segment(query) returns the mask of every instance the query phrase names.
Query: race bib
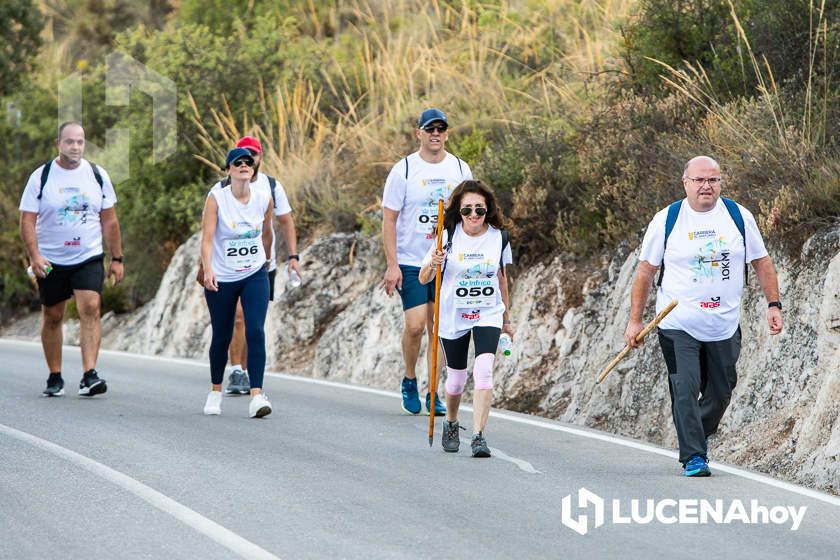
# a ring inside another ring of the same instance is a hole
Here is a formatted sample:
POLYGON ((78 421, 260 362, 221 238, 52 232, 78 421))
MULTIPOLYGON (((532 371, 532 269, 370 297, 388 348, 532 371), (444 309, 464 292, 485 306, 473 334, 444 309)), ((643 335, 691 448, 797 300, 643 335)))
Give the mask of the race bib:
POLYGON ((455 307, 459 309, 469 309, 494 307, 496 304, 496 291, 491 280, 485 278, 483 279, 469 279, 459 280, 455 292, 455 307))
POLYGON ((245 270, 253 267, 257 265, 260 259, 260 255, 259 246, 262 241, 261 237, 254 238, 232 239, 225 240, 224 245, 226 266, 237 271, 245 270))
POLYGON ((417 219, 415 230, 418 233, 422 233, 428 237, 434 235, 438 219, 437 210, 438 212, 437 203, 420 206, 417 219))

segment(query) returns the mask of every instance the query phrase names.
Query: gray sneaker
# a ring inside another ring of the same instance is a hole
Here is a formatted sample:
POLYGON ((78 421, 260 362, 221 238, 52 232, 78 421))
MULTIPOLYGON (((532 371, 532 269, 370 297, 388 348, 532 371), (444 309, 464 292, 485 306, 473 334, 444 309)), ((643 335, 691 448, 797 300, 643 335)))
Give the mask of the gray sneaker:
POLYGON ((477 434, 473 435, 471 442, 472 456, 478 458, 486 458, 491 456, 491 452, 481 431, 477 434))
POLYGON ((455 453, 458 452, 460 443, 459 434, 459 421, 450 422, 444 419, 443 424, 441 444, 445 452, 455 453))
POLYGON ((234 395, 243 394, 247 394, 249 387, 246 388, 243 383, 243 379, 245 375, 243 371, 239 369, 235 369, 230 373, 228 385, 225 391, 228 394, 234 395))
POLYGON ((240 394, 245 395, 250 394, 250 382, 247 371, 242 370, 242 381, 241 385, 240 394))

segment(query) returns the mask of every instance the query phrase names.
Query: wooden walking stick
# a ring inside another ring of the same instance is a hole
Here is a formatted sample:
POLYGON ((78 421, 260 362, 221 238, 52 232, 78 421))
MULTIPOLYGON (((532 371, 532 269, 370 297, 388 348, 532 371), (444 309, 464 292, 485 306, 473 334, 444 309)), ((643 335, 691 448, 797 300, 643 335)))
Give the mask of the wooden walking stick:
MULTIPOLYGON (((438 334, 440 303, 441 281, 441 266, 437 265, 436 269, 433 332, 431 352, 430 393, 429 430, 429 446, 432 446, 434 434, 435 410, 435 405, 437 381, 437 366, 438 334)), ((438 204, 438 217, 436 237, 436 251, 442 251, 442 238, 444 210, 444 203, 443 199, 439 199, 438 204)))
MULTIPOLYGON (((679 302, 677 300, 673 300, 649 323, 643 329, 636 337, 636 342, 641 342, 679 302)), ((625 345, 621 352, 600 372, 597 379, 597 383, 601 383, 608 374, 629 352, 633 348, 629 345, 625 345)))

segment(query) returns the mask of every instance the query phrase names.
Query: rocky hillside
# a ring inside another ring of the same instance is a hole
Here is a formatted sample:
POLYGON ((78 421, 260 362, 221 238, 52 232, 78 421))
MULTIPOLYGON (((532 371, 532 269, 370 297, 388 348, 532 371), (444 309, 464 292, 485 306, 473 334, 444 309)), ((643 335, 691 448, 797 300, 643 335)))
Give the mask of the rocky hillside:
MULTIPOLYGON (((517 274, 512 289, 512 317, 518 331, 512 356, 498 360, 495 406, 546 416, 668 446, 676 446, 664 367, 655 337, 618 366, 600 386, 593 383, 598 372, 621 348, 637 254, 629 249, 596 262, 581 263, 562 255, 517 274)), ((826 229, 813 237, 794 254, 780 246, 772 250, 779 272, 786 322, 783 334, 770 338, 764 317, 766 306, 752 273, 742 312, 743 348, 739 365, 740 380, 721 428, 709 447, 713 459, 737 464, 835 493, 840 489, 840 301, 836 287, 840 284, 840 229, 826 229)), ((389 298, 377 287, 384 267, 378 242, 359 235, 339 234, 317 241, 303 253, 304 285, 288 290, 280 273, 267 324, 270 369, 396 390, 400 374, 399 338, 402 321, 398 298, 389 298)), ((105 320, 103 347, 142 353, 205 359, 209 341, 209 319, 201 289, 195 282, 198 236, 192 238, 177 251, 154 300, 134 314, 105 320)), ((25 334, 25 322, 3 334, 25 334)), ((75 340, 75 326, 69 325, 66 340, 75 340)))

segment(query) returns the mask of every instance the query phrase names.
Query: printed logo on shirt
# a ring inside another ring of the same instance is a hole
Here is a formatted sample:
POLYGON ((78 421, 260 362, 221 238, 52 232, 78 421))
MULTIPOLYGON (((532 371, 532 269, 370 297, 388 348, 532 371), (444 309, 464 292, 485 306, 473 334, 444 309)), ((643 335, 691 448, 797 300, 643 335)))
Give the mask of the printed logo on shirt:
POLYGON ((730 279, 730 256, 731 252, 725 238, 721 236, 700 246, 698 253, 692 260, 691 265, 691 269, 693 274, 692 281, 695 283, 713 283, 719 280, 726 281, 730 279))
POLYGON ((483 253, 458 253, 458 260, 461 262, 473 260, 483 260, 484 258, 483 253))
MULTIPOLYGON (((83 225, 87 223, 88 210, 90 209, 90 198, 85 194, 80 192, 66 197, 63 206, 57 211, 57 225, 62 226, 70 226, 83 225)), ((75 188, 74 192, 78 192, 79 188, 75 188)))
POLYGON ((699 230, 697 231, 692 231, 688 232, 688 238, 690 241, 697 240, 710 239, 716 237, 716 230, 699 230))
POLYGON ((707 301, 703 301, 699 302, 699 306, 704 309, 711 309, 720 308, 720 303, 721 297, 719 296, 717 297, 712 297, 707 301))
POLYGON ((81 244, 81 238, 79 237, 75 237, 70 240, 65 240, 64 245, 65 246, 80 246, 81 244))
POLYGON ((473 310, 468 312, 464 310, 461 314, 461 318, 466 320, 475 321, 480 320, 480 310, 473 310))
POLYGON ((78 187, 61 187, 57 190, 62 194, 66 193, 70 194, 75 193, 80 193, 82 188, 78 187))

